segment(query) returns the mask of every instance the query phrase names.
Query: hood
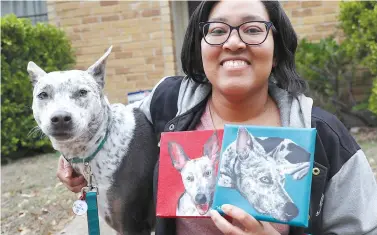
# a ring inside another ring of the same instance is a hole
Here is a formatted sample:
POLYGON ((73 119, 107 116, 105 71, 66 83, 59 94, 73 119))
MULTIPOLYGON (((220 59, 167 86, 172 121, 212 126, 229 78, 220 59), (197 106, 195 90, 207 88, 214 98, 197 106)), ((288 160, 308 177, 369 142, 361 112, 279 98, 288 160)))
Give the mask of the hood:
MULTIPOLYGON (((290 95, 287 91, 280 88, 274 83, 270 82, 269 85, 269 93, 276 103, 280 111, 280 116, 281 122, 283 127, 306 128, 311 128, 311 112, 313 103, 312 99, 302 94, 296 96, 290 95)), ((183 79, 180 89, 178 100, 178 111, 176 117, 184 113, 194 107, 203 100, 207 97, 211 90, 211 86, 208 84, 199 84, 194 82, 190 79, 183 79)))
POLYGON ((296 96, 290 95, 287 91, 280 88, 274 83, 269 83, 269 93, 274 100, 277 104, 280 111, 280 116, 281 122, 283 127, 306 128, 311 128, 311 114, 313 103, 313 99, 301 94, 296 96))

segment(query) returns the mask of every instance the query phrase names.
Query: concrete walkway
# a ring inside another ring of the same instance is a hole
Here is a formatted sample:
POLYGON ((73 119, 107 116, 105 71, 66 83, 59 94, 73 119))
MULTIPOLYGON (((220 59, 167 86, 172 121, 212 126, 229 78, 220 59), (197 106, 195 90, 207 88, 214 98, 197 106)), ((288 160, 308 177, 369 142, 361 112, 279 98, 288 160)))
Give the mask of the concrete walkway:
MULTIPOLYGON (((75 217, 71 222, 67 224, 63 230, 57 233, 54 234, 57 235, 88 235, 87 220, 86 214, 82 216, 75 216, 75 217)), ((103 235, 115 235, 116 233, 107 225, 105 221, 100 218, 102 217, 99 218, 100 226, 100 234, 103 235)), ((155 235, 153 231, 151 235, 155 235)))
MULTIPOLYGON (((67 224, 63 230, 55 234, 56 235, 88 235, 87 219, 86 215, 81 215, 83 216, 75 216, 75 217, 71 222, 67 224)), ((101 218, 99 219, 100 223, 100 234, 107 235, 114 235, 116 234, 101 218)))

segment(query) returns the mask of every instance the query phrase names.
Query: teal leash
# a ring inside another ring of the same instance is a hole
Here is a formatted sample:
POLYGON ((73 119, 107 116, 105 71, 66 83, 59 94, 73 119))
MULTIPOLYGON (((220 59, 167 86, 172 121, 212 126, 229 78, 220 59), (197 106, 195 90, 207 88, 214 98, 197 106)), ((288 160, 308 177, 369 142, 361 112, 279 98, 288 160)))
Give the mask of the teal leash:
POLYGON ((98 212, 98 208, 97 199, 98 189, 92 186, 92 180, 91 169, 89 165, 89 162, 94 159, 97 154, 103 147, 108 137, 110 122, 110 115, 109 120, 108 127, 106 131, 105 135, 95 152, 94 152, 89 156, 85 158, 75 157, 68 161, 62 153, 62 155, 70 164, 75 163, 84 163, 84 170, 89 176, 88 187, 84 187, 82 190, 82 199, 86 198, 85 199, 87 206, 87 213, 88 235, 100 235, 99 219, 98 212), (90 189, 86 193, 85 189, 90 189))
POLYGON ((95 191, 90 191, 86 193, 86 200, 88 207, 87 214, 88 230, 88 234, 91 235, 100 235, 99 220, 98 214, 97 197, 97 192, 95 191))

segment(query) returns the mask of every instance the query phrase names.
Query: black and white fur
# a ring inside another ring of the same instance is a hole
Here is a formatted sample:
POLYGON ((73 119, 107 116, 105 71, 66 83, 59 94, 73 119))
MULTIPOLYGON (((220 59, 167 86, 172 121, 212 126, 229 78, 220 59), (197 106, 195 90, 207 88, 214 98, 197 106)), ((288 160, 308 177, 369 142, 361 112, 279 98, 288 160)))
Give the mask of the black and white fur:
POLYGON ((310 153, 289 139, 271 137, 267 138, 258 138, 249 133, 246 128, 239 128, 237 139, 226 148, 222 156, 222 162, 219 171, 220 171, 218 184, 224 187, 235 188, 253 207, 258 212, 262 214, 268 215, 280 221, 290 221, 298 215, 299 209, 294 203, 289 195, 284 188, 286 175, 291 175, 294 180, 299 180, 307 175, 310 165, 310 153))
MULTIPOLYGON (((153 171, 158 155, 157 142, 150 123, 141 111, 131 105, 115 104, 110 105, 106 97, 103 93, 105 74, 106 61, 111 51, 111 46, 102 57, 85 71, 78 70, 60 71, 46 73, 33 62, 29 62, 27 69, 33 85, 33 102, 32 106, 34 118, 42 132, 49 137, 54 148, 65 156, 68 160, 74 157, 87 157, 95 151, 109 128, 108 138, 103 147, 90 163, 93 175, 93 185, 98 187, 98 201, 99 213, 118 234, 127 235, 149 235, 154 225, 155 215, 153 201, 153 171)), ((72 164, 76 172, 87 177, 83 172, 83 163, 72 164)))

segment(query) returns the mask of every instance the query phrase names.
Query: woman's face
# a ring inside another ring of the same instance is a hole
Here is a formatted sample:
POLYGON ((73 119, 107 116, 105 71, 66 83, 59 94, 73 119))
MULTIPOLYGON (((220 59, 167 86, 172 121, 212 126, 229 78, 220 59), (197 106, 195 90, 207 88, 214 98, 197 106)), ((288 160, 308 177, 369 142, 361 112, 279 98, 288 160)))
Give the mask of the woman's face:
MULTIPOLYGON (((219 92, 226 96, 244 96, 257 91, 267 86, 273 63, 274 43, 271 28, 267 38, 261 45, 247 45, 240 39, 236 30, 232 31, 228 40, 222 45, 217 46, 209 45, 203 38, 201 42, 201 48, 204 71, 207 77, 213 86, 214 91, 219 92)), ((237 26, 247 21, 254 20, 270 21, 268 14, 263 4, 259 1, 221 1, 214 6, 209 15, 208 21, 221 21, 233 26, 237 26)))

